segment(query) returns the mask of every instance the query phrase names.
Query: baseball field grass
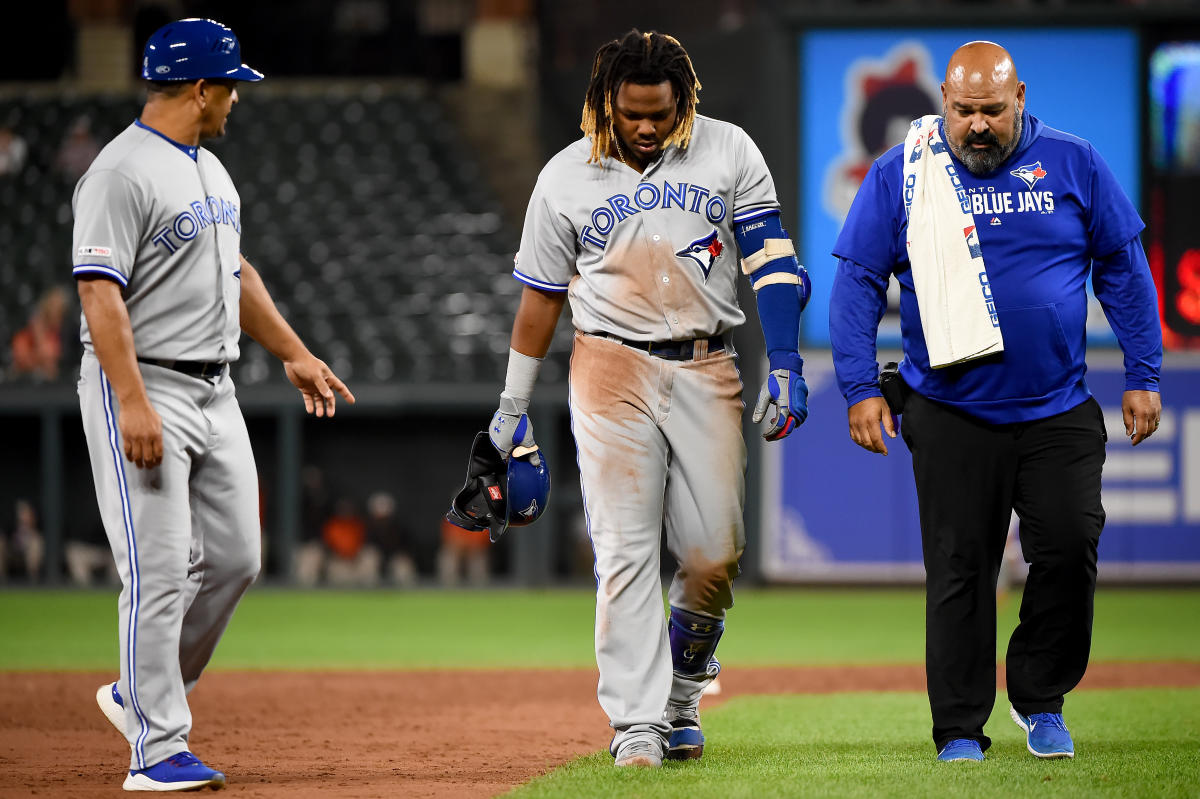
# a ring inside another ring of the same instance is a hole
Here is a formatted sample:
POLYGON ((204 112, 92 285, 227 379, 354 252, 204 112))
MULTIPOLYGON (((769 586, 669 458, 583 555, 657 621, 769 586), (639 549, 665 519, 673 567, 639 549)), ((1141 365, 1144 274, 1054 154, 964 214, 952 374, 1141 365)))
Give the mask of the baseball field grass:
MULTIPOLYGON (((934 761, 926 696, 914 691, 738 696, 702 712, 709 743, 702 761, 668 765, 660 771, 614 769, 606 752, 585 756, 512 791, 515 797, 836 797, 1200 797, 1200 688, 1080 690, 1070 695, 1066 716, 1079 752, 1074 761, 1039 761, 1025 752, 1023 735, 1007 716, 1008 704, 1001 693, 988 732, 995 741, 983 764, 939 764, 934 761)), ((478 669, 592 668, 593 596, 589 590, 386 591, 310 592, 258 587, 245 598, 211 666, 213 670, 478 669)), ((924 598, 920 590, 750 589, 741 591, 720 651, 727 668, 904 664, 922 663, 924 598)), ((117 662, 115 591, 0 590, 0 671, 107 671, 117 662)), ((1097 593, 1093 663, 1200 662, 1200 590, 1102 589, 1097 593)), ((1002 604, 997 637, 1004 642, 1017 620, 1018 597, 1002 604)))
POLYGON ((928 735, 929 717, 924 695, 911 692, 743 697, 704 714, 703 723, 710 742, 701 761, 664 764, 662 771, 615 769, 606 752, 583 758, 508 794, 515 799, 540 799, 544 797, 679 797, 683 799, 764 799, 768 797, 998 797, 1196 797, 1200 790, 1200 690, 1081 691, 1070 697, 1077 754, 1074 760, 1041 761, 1026 753, 1023 734, 1008 717, 1008 706, 1001 696, 987 730, 994 740, 984 763, 936 763, 928 735))
MULTIPOLYGON (((217 651, 211 669, 266 669, 567 668, 593 665, 593 595, 589 590, 387 591, 303 591, 267 588, 254 588, 243 601, 217 651)), ((720 650, 724 661, 751 666, 921 663, 924 656, 924 595, 918 590, 752 589, 739 592, 720 650)), ((116 591, 9 590, 0 592, 0 670, 105 670, 117 662, 116 591)), ((1200 661, 1200 590, 1101 590, 1097 593, 1093 661, 1200 661)), ((997 636, 1004 642, 1018 620, 1016 597, 1002 605, 997 636)))

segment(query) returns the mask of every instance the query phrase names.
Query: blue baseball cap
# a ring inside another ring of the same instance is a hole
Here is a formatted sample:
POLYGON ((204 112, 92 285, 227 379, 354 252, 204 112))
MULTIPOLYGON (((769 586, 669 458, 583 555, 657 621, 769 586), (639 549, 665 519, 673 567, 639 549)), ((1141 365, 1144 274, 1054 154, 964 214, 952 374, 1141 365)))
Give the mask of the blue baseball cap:
POLYGON ((260 81, 265 77, 262 73, 242 63, 238 39, 229 27, 209 19, 189 18, 170 23, 164 26, 151 35, 145 46, 142 73, 144 79, 155 81, 182 81, 206 78, 245 81, 260 81))

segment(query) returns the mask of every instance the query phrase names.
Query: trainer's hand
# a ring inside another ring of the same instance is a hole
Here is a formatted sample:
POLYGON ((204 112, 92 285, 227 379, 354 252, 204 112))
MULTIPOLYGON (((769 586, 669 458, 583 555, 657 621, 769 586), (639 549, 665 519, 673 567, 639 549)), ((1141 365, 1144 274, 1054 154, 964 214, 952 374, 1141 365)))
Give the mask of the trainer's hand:
POLYGON ((354 396, 346 386, 330 369, 325 363, 308 352, 296 359, 284 362, 285 371, 290 382, 300 390, 304 400, 306 412, 319 417, 333 417, 336 410, 336 391, 352 404, 356 401, 354 396))
POLYGON ((769 408, 774 408, 775 412, 762 436, 768 441, 780 440, 785 437, 806 420, 808 413, 807 403, 808 393, 807 385, 799 372, 781 368, 773 370, 769 373, 762 387, 752 416, 753 422, 757 424, 765 418, 769 408))
POLYGON ((163 456, 163 439, 161 417, 145 397, 140 399, 121 402, 118 417, 118 426, 124 446, 125 456, 139 468, 153 468, 161 463, 163 456))
MULTIPOLYGON (((506 461, 510 455, 521 457, 532 452, 536 453, 537 445, 534 440, 532 424, 525 412, 524 404, 505 394, 501 394, 499 407, 493 417, 488 429, 489 439, 506 461)), ((536 466, 541 460, 535 453, 530 460, 536 466)))
POLYGON ((880 431, 881 427, 889 438, 896 438, 896 428, 895 421, 883 397, 870 397, 851 406, 848 411, 848 420, 850 436, 855 443, 867 450, 887 456, 888 449, 880 431))
POLYGON ((1126 434, 1131 438, 1131 444, 1135 446, 1155 433, 1160 423, 1162 410, 1161 403, 1161 395, 1157 392, 1142 390, 1128 390, 1123 393, 1122 410, 1126 434))

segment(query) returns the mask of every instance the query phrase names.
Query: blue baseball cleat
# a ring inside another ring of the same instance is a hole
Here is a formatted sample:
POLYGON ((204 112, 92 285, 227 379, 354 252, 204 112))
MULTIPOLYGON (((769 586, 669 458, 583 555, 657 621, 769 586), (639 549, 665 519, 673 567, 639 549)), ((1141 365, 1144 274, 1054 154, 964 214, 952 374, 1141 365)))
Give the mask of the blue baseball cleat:
POLYGON ((1074 748, 1072 739, 1064 723, 1062 713, 1037 713, 1026 716, 1010 706, 1010 714, 1015 723, 1027 733, 1027 750, 1039 759, 1074 758, 1074 748))
POLYGON ((942 762, 973 761, 980 762, 984 760, 984 754, 978 742, 973 739, 960 739, 950 740, 937 754, 937 761, 942 762))
POLYGON ((668 746, 666 758, 670 760, 681 760, 698 759, 702 757, 705 740, 701 730, 697 708, 680 708, 668 707, 667 720, 672 728, 668 738, 668 746))
POLYGON ((225 775, 206 766, 190 752, 186 751, 174 755, 148 768, 130 772, 123 785, 125 791, 188 791, 207 787, 217 791, 225 786, 225 775))

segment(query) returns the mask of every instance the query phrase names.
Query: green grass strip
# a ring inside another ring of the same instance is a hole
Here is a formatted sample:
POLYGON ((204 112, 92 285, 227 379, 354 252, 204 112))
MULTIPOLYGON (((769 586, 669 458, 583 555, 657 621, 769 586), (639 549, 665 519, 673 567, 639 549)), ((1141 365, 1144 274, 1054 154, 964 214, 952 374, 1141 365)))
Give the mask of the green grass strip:
POLYGON ((1024 735, 1008 717, 1008 705, 1001 695, 986 731, 995 741, 984 763, 937 763, 931 740, 928 706, 924 694, 888 693, 740 698, 702 715, 708 742, 702 761, 666 764, 662 770, 615 769, 607 752, 580 759, 506 795, 514 799, 638 797, 693 799, 767 799, 771 797, 832 797, 855 798, 974 797, 1061 799, 1076 797, 1196 797, 1200 792, 1200 690, 1138 690, 1079 692, 1068 697, 1066 719, 1077 747, 1075 760, 1041 761, 1026 753, 1024 735))
MULTIPOLYGON (((354 669, 592 667, 594 600, 591 590, 381 591, 306 591, 255 587, 242 602, 214 658, 213 669, 354 669)), ((748 589, 739 591, 721 646, 722 660, 742 665, 920 663, 924 646, 924 597, 919 589, 865 590, 833 589, 748 589)), ((114 668, 117 661, 117 591, 0 590, 0 670, 90 670, 114 668)), ((1200 590, 1101 590, 1097 595, 1093 660, 1200 660, 1200 590)), ((1019 597, 1004 604, 998 626, 1003 643, 1016 622, 1019 597)))

